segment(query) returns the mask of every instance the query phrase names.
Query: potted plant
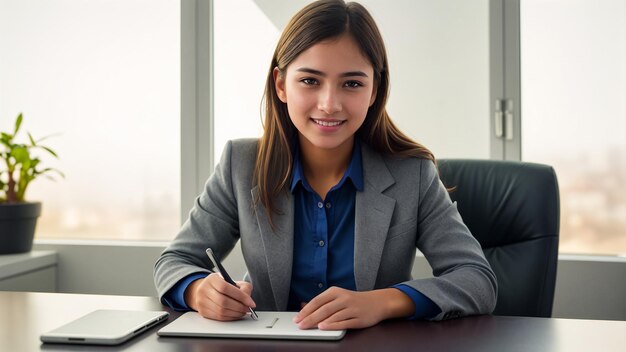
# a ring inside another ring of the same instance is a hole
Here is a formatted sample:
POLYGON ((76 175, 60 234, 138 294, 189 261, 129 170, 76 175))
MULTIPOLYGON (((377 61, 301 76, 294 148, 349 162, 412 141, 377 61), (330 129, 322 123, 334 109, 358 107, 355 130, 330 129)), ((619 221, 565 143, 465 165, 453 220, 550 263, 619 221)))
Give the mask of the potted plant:
POLYGON ((39 150, 56 158, 57 154, 51 149, 39 143, 48 137, 36 140, 28 133, 29 144, 14 141, 20 129, 23 117, 21 112, 16 119, 13 133, 0 132, 0 254, 20 253, 31 251, 37 219, 41 212, 41 202, 25 202, 25 195, 30 183, 40 176, 53 172, 63 177, 62 173, 52 168, 41 168, 40 164, 41 160, 31 152, 39 150))

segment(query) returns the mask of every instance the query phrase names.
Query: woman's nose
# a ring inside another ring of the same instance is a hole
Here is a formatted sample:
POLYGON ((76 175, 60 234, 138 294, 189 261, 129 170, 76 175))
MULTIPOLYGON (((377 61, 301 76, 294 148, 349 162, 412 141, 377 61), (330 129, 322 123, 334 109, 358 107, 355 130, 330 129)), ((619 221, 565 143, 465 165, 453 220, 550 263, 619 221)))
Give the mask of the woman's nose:
POLYGON ((318 109, 329 115, 341 111, 342 109, 341 99, 337 93, 335 88, 331 87, 327 87, 320 91, 320 95, 318 101, 318 109))

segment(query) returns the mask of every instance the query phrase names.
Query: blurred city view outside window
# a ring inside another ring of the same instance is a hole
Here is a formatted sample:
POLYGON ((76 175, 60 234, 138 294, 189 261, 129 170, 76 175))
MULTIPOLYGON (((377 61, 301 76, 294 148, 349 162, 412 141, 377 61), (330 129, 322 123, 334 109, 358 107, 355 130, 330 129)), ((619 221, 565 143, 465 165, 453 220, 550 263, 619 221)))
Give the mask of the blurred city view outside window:
POLYGON ((36 136, 54 135, 45 142, 58 153, 60 159, 44 158, 43 165, 58 168, 67 176, 55 182, 43 179, 33 182, 26 195, 29 200, 43 202, 43 209, 36 230, 37 238, 153 240, 169 240, 178 232, 180 221, 180 2, 167 0, 91 1, 69 0, 0 0, 0 130, 11 129, 17 113, 22 112, 24 117, 23 128, 36 136))
POLYGON ((626 3, 622 0, 555 0, 551 1, 527 0, 521 2, 522 156, 523 160, 548 164, 555 168, 559 182, 561 203, 560 253, 604 255, 626 255, 626 3))

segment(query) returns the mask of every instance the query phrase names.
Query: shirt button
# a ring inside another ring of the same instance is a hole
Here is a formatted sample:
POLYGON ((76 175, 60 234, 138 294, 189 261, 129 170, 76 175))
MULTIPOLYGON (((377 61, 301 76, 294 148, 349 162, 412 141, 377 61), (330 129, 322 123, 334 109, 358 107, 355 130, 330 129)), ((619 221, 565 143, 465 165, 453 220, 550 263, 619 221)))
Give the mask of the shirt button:
POLYGON ((326 208, 330 209, 331 207, 331 203, 326 203, 326 208))
POLYGON ((323 283, 318 283, 318 287, 321 288, 323 287, 323 283))
POLYGON ((324 246, 324 241, 322 240, 319 241, 319 246, 322 247, 324 246))
POLYGON ((318 202, 318 206, 319 208, 323 208, 323 203, 322 202, 318 202))

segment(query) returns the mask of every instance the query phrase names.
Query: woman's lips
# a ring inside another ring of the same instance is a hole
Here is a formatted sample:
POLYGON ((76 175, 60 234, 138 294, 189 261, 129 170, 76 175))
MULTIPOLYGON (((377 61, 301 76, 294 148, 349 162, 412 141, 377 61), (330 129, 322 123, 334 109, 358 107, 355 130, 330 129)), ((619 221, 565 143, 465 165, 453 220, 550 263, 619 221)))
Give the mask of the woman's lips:
POLYGON ((314 119, 312 118, 311 120, 315 123, 320 126, 327 127, 336 127, 341 125, 347 121, 345 120, 332 120, 314 119))

